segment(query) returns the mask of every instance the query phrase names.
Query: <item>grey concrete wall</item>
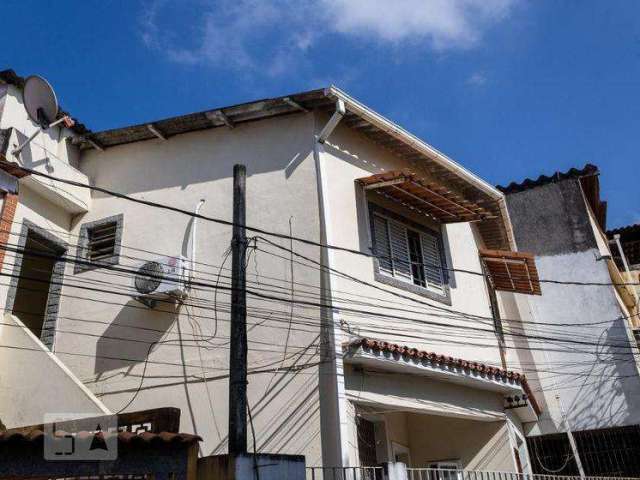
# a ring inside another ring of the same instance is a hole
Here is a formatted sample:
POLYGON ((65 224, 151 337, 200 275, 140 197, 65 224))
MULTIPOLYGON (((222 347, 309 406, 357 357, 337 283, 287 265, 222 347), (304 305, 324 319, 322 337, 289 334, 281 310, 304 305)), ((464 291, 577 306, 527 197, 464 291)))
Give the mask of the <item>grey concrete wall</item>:
MULTIPOLYGON (((513 318, 516 312, 524 319, 534 323, 506 322, 512 332, 547 338, 540 340, 510 337, 508 341, 512 347, 508 356, 510 366, 526 372, 544 410, 539 422, 526 426, 528 434, 541 434, 564 430, 562 423, 561 404, 573 429, 579 430, 640 423, 640 380, 627 333, 625 315, 613 286, 591 286, 542 283, 542 296, 515 295, 515 302, 511 301, 505 317, 513 318), (569 339, 575 343, 553 341, 554 337, 569 339)), ((540 278, 569 281, 611 283, 611 277, 596 240, 596 234, 590 222, 586 203, 583 199, 578 181, 572 179, 508 195, 507 202, 519 250, 535 253, 540 278)))
POLYGON ((554 255, 564 253, 584 251, 596 247, 596 242, 590 223, 580 185, 577 180, 571 179, 507 195, 507 202, 515 237, 519 250, 533 253, 537 255, 554 255))

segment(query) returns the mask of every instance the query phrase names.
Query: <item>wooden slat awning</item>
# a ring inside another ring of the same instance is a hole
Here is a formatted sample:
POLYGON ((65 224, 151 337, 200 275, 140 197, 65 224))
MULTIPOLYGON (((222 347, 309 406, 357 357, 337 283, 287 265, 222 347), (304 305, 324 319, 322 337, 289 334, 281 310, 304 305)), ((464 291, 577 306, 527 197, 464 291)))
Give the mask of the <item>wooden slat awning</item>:
POLYGON ((361 178, 357 180, 366 190, 371 190, 386 198, 406 206, 411 209, 443 223, 447 223, 477 221, 496 217, 490 211, 468 200, 464 199, 461 195, 435 183, 428 183, 418 178, 415 174, 401 171, 392 171, 361 178))
POLYGON ((482 249, 479 253, 487 274, 492 284, 496 290, 500 290, 526 294, 541 295, 541 291, 539 278, 533 255, 529 253, 497 250, 486 250, 482 249))

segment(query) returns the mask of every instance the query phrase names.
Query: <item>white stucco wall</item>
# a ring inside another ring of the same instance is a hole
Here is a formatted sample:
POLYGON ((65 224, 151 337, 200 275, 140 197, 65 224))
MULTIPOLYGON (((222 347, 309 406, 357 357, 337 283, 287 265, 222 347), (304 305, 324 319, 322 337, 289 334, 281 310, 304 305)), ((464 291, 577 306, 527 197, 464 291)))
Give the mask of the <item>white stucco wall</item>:
POLYGON ((457 460, 463 469, 505 472, 512 472, 516 471, 507 425, 504 421, 485 423, 459 419, 415 414, 409 414, 407 421, 411 450, 411 459, 414 466, 427 466, 432 462, 457 460))
POLYGON ((97 415, 109 413, 108 409, 76 378, 56 358, 18 319, 7 314, 1 317, 0 334, 0 365, 4 366, 0 372, 0 419, 7 429, 43 423, 46 414, 74 413, 87 415, 92 414, 97 415))
MULTIPOLYGON (((202 214, 230 220, 232 212, 232 168, 235 163, 247 164, 247 225, 369 252, 370 245, 364 203, 353 180, 383 170, 410 167, 419 171, 420 165, 407 165, 364 137, 341 125, 314 156, 314 135, 326 120, 324 115, 298 114, 236 126, 234 130, 220 128, 113 147, 103 152, 88 149, 77 162, 61 142, 49 146, 93 183, 139 198, 192 210, 201 198, 206 199, 202 214), (317 167, 323 172, 324 197, 318 194, 317 167), (321 216, 319 201, 325 199, 326 217, 321 216)), ((381 284, 382 289, 411 297, 405 300, 336 276, 324 284, 318 266, 293 263, 293 279, 288 254, 258 241, 258 247, 273 252, 252 251, 248 267, 249 288, 282 298, 319 301, 328 286, 337 305, 340 299, 365 300, 364 310, 392 312, 407 319, 384 319, 338 311, 334 317, 323 316, 317 307, 292 307, 286 302, 268 302, 249 295, 249 369, 249 397, 259 450, 307 455, 307 465, 338 464, 334 456, 321 457, 321 447, 346 441, 337 435, 346 420, 335 411, 346 412, 340 361, 337 374, 330 364, 317 365, 321 360, 320 324, 333 327, 342 319, 350 334, 372 336, 462 358, 499 365, 500 359, 491 323, 443 314, 443 309, 490 317, 488 296, 482 278, 456 273, 450 275, 451 306, 381 284), (469 326, 479 326, 488 332, 470 332, 469 326), (320 409, 327 420, 320 431, 320 409), (428 325, 434 321, 447 323, 443 326, 428 325)), ((228 292, 196 287, 183 305, 161 304, 152 311, 131 298, 131 275, 99 269, 75 274, 71 262, 66 268, 54 352, 113 412, 172 406, 182 409, 181 430, 202 435, 201 454, 219 453, 226 449, 229 303, 228 292)), ((89 213, 78 214, 51 203, 24 180, 13 228, 18 233, 25 218, 65 241, 73 258, 81 224, 119 214, 125 216, 120 267, 132 269, 159 255, 189 255, 190 217, 153 208, 92 192, 89 213)), ((229 227, 200 220, 197 239, 198 281, 228 286, 230 261, 226 254, 232 233, 229 227)), ((449 267, 479 271, 479 237, 471 223, 441 227, 449 267)), ((329 265, 369 282, 374 282, 373 260, 352 254, 331 252, 329 265)), ((319 262, 322 254, 317 247, 295 243, 293 249, 319 262)), ((29 123, 8 111, 18 111, 18 103, 5 109, 13 126, 28 132, 29 123)), ((335 332, 338 357, 347 334, 338 327, 335 332)), ((408 217, 434 230, 440 227, 413 214, 408 217)), ((403 209, 372 199, 404 216, 403 209)), ((7 298, 6 286, 0 286, 0 298, 7 298)), ((5 262, 4 272, 12 271, 11 260, 5 262)), ((289 241, 275 240, 288 248, 289 241)))
MULTIPOLYGON (((351 314, 345 311, 340 312, 339 317, 353 333, 408 345, 452 356, 500 365, 499 351, 491 322, 458 318, 442 318, 443 311, 452 310, 474 315, 491 316, 487 291, 482 277, 450 271, 451 306, 390 286, 379 284, 386 292, 360 284, 336 275, 333 280, 334 295, 344 297, 350 295, 369 304, 361 308, 376 312, 376 305, 402 319, 380 319, 373 316, 351 314), (471 332, 469 326, 486 329, 490 332, 471 332), (442 322, 447 326, 432 326, 428 322, 442 322), (398 298, 394 293, 406 296, 411 299, 398 298)), ((363 136, 344 126, 339 126, 322 149, 320 159, 326 173, 327 197, 331 213, 327 228, 330 233, 329 243, 367 252, 371 252, 366 206, 361 188, 355 183, 356 179, 390 170, 407 169, 420 172, 420 164, 412 165, 381 148, 363 136)), ((448 267, 479 272, 481 268, 478 253, 480 239, 471 223, 438 225, 374 194, 368 194, 367 199, 409 219, 437 231, 441 229, 448 267)), ((338 251, 333 251, 332 267, 370 283, 375 283, 373 262, 371 258, 338 251)))
POLYGON ((412 467, 426 467, 433 462, 451 460, 459 461, 460 468, 496 471, 516 471, 512 453, 513 433, 507 427, 507 418, 515 430, 522 431, 522 425, 519 418, 504 411, 504 393, 479 389, 416 375, 370 370, 355 370, 349 365, 346 370, 345 386, 349 402, 348 455, 352 466, 358 464, 358 451, 357 414, 383 425, 380 434, 376 433, 376 446, 381 448, 377 455, 382 459, 392 458, 393 442, 410 449, 412 467))
MULTIPOLYGON (((151 310, 131 298, 132 277, 100 269, 70 275, 63 293, 83 298, 65 297, 60 309, 60 328, 76 333, 59 335, 56 342, 57 355, 115 412, 169 406, 181 408, 181 431, 197 433, 202 436, 201 455, 225 451, 227 431, 229 332, 229 292, 197 286, 183 305, 162 304, 151 310), (107 286, 113 293, 92 293, 72 287, 73 283, 99 288, 107 286)), ((201 199, 207 200, 200 213, 228 220, 232 218, 232 172, 235 162, 247 165, 247 224, 268 230, 289 234, 290 221, 293 235, 319 240, 315 168, 312 160, 313 122, 311 115, 301 114, 260 122, 181 135, 164 142, 158 139, 110 148, 103 152, 87 151, 79 167, 97 184, 142 199, 164 203, 191 211, 201 199)), ((249 373, 249 392, 258 449, 264 451, 307 455, 308 464, 320 463, 320 442, 318 374, 319 348, 319 310, 296 307, 292 312, 288 303, 263 301, 249 295, 249 368, 264 373, 249 373), (300 370, 290 372, 285 369, 294 366, 300 370), (294 320, 288 333, 290 317, 294 320)), ((124 223, 120 267, 132 269, 159 255, 189 255, 189 217, 94 193, 91 213, 74 219, 71 235, 77 235, 83 223, 123 213, 124 223)), ((215 284, 220 270, 219 284, 228 288, 231 262, 225 253, 230 246, 231 228, 202 220, 198 224, 197 257, 198 281, 215 284)), ((291 299, 289 259, 252 251, 248 266, 248 288, 287 299, 291 299)), ((318 297, 319 271, 294 264, 294 298, 303 299, 309 290, 318 297)), ((318 248, 295 244, 296 251, 319 259, 318 248)), ((258 246, 279 255, 284 253, 259 241, 258 246)))
MULTIPOLYGON (((0 280, 0 304, 5 310, 12 282, 16 282, 20 274, 20 267, 21 249, 24 248, 23 226, 28 222, 41 229, 61 244, 68 244, 73 242, 69 235, 69 228, 72 216, 60 207, 52 203, 33 190, 20 179, 19 186, 18 202, 5 249, 4 261, 1 268, 2 276, 0 280)), ((74 267, 68 263, 65 267, 65 280, 74 267)))
MULTIPOLYGON (((61 126, 54 126, 36 137, 32 142, 30 148, 25 149, 25 155, 31 155, 35 158, 40 158, 45 156, 54 157, 58 160, 73 166, 77 166, 78 158, 77 149, 69 143, 65 142, 65 138, 72 136, 72 131, 61 126)), ((4 85, 2 89, 6 89, 6 94, 0 93, 3 99, 3 106, 0 110, 0 129, 14 128, 27 138, 38 129, 37 125, 30 119, 24 107, 21 90, 17 87, 12 85, 4 85)))
MULTIPOLYGON (((611 286, 554 285, 542 283, 542 296, 519 296, 517 301, 518 313, 524 321, 533 323, 506 322, 511 330, 531 336, 551 338, 555 337, 568 338, 576 343, 556 342, 552 340, 511 338, 508 345, 519 348, 508 355, 513 366, 528 374, 531 386, 544 409, 539 422, 527 425, 527 433, 534 435, 564 431, 560 401, 572 430, 583 430, 640 423, 640 382, 627 333, 626 320, 611 286)), ((605 262, 596 260, 598 251, 594 249, 582 252, 535 258, 541 278, 565 279, 581 279, 585 281, 607 283, 611 281, 605 262)))
MULTIPOLYGON (((30 119, 24 107, 21 90, 13 85, 3 85, 5 93, 2 97, 3 107, 0 111, 0 129, 13 128, 7 151, 7 160, 42 173, 87 184, 88 179, 77 169, 79 158, 78 148, 70 142, 75 133, 59 124, 41 132, 16 155, 12 152, 40 128, 30 119)), ((22 183, 37 191, 49 201, 73 213, 86 212, 90 207, 91 196, 88 190, 35 175, 23 178, 22 183)))

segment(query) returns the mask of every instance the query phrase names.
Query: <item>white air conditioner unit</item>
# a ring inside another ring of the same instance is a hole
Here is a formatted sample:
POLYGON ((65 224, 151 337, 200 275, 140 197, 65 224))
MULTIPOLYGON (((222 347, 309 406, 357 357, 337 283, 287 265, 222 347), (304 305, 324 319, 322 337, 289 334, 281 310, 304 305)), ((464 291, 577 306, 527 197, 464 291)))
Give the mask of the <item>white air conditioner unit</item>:
POLYGON ((185 298, 187 294, 188 264, 188 260, 181 256, 165 256, 149 261, 144 262, 137 270, 133 280, 133 287, 137 293, 136 298, 149 307, 154 307, 158 300, 175 299, 179 300, 185 298))

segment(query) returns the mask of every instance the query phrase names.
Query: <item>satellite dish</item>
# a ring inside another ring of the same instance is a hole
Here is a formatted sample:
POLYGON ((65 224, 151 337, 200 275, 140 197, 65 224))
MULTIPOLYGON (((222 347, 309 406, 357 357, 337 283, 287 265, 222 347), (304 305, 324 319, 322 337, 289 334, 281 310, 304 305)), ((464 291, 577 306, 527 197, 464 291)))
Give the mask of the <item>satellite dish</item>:
POLYGON ((57 117, 59 108, 57 99, 54 91, 50 84, 43 78, 39 76, 34 75, 27 78, 23 89, 23 97, 26 110, 30 118, 42 128, 46 130, 49 126, 57 117))

